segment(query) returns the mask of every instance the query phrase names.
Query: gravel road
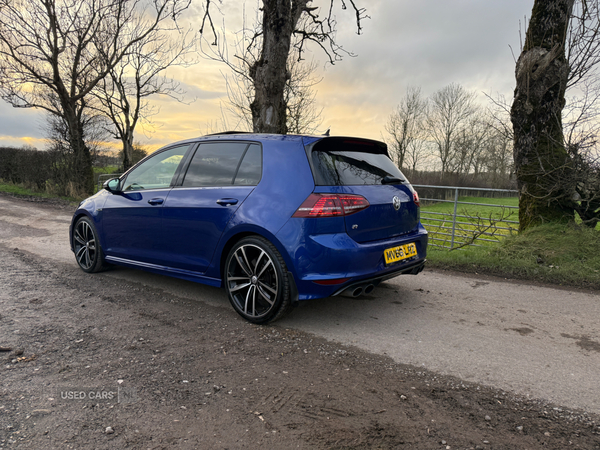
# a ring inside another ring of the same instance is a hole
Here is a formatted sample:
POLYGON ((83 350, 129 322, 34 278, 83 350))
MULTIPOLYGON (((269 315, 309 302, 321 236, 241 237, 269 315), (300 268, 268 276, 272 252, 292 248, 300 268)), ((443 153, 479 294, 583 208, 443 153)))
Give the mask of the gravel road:
POLYGON ((600 448, 598 431, 600 354, 599 293, 520 283, 489 277, 467 276, 428 270, 417 276, 405 276, 388 281, 369 295, 356 299, 334 298, 304 303, 283 320, 267 328, 246 324, 233 313, 223 290, 119 267, 97 275, 86 275, 77 268, 68 244, 68 227, 73 207, 0 196, 0 346, 12 349, 0 354, 3 384, 0 399, 0 446, 75 448, 167 448, 174 445, 190 448, 255 448, 258 444, 281 448, 547 448, 600 448), (131 387, 140 399, 130 405, 106 402, 68 403, 47 394, 59 385, 77 385, 131 387), (82 444, 91 437, 102 440, 95 447, 82 444), (169 401, 169 395, 184 396, 178 403, 169 401), (165 420, 174 423, 165 430, 161 427, 165 420))

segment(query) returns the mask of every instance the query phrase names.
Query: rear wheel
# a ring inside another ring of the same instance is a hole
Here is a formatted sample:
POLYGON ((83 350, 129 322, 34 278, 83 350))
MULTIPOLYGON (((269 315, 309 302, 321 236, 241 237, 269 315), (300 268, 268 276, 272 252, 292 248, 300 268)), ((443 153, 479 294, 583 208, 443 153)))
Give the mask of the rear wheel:
POLYGON ((260 237, 249 237, 241 240, 232 248, 226 260, 225 273, 225 284, 230 301, 235 310, 244 318, 252 323, 263 324, 276 320, 284 316, 291 308, 291 298, 286 265, 281 255, 269 241, 260 237))
POLYGON ((89 273, 99 272, 105 268, 104 261, 104 255, 98 239, 97 231, 90 219, 86 217, 82 217, 76 223, 73 232, 73 247, 75 254, 76 260, 81 269, 89 273))

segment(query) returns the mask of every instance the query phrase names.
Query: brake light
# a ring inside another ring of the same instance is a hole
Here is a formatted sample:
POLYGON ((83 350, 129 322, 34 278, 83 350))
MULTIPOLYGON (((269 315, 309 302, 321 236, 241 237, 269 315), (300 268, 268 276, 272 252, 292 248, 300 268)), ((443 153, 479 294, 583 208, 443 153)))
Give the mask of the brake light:
POLYGON ((413 190, 413 198, 414 202, 418 208, 419 206, 420 208, 420 199, 418 194, 417 191, 413 190))
POLYGON ((359 195, 349 194, 323 194, 313 193, 305 200, 292 217, 301 218, 331 217, 344 216, 350 215, 365 209, 369 207, 370 205, 366 198, 359 195))

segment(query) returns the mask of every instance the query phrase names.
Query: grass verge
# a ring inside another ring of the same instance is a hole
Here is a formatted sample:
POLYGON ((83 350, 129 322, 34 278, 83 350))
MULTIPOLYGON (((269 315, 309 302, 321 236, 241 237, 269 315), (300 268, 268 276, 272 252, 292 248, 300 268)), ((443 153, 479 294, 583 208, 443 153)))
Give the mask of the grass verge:
POLYGON ((536 227, 519 234, 505 238, 502 242, 493 246, 464 248, 451 251, 433 248, 428 249, 429 267, 454 270, 472 273, 483 273, 513 278, 525 279, 548 283, 585 288, 600 289, 600 231, 591 229, 573 223, 569 224, 549 224, 536 227))
POLYGON ((55 200, 58 199, 71 204, 78 204, 82 199, 70 197, 58 196, 46 193, 34 191, 34 190, 24 188, 18 185, 13 184, 9 183, 0 183, 0 192, 6 193, 18 197, 22 197, 31 198, 33 197, 41 199, 55 200))

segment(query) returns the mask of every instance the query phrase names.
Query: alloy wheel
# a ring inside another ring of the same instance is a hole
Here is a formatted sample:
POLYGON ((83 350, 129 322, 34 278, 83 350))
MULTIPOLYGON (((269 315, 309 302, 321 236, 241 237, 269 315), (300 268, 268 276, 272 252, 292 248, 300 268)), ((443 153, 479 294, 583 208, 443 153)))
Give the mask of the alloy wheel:
POLYGON ((80 220, 76 225, 73 236, 75 253, 76 259, 81 268, 87 271, 91 271, 96 262, 97 250, 97 241, 94 230, 93 230, 91 225, 85 220, 80 220))
POLYGON ((244 316, 250 319, 259 319, 268 315, 272 312, 273 308, 277 308, 277 297, 279 290, 279 281, 275 262, 265 250, 256 244, 246 244, 238 247, 228 259, 227 276, 227 288, 234 307, 244 316))

